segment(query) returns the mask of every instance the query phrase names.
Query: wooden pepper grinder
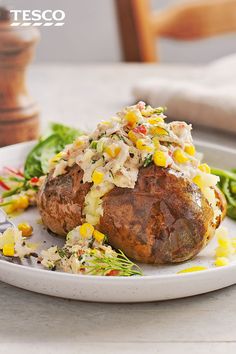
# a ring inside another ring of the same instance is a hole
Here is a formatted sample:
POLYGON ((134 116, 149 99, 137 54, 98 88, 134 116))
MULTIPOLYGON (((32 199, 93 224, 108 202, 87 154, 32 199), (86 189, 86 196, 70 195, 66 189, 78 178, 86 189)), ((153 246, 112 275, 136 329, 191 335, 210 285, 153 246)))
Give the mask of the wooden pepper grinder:
POLYGON ((34 139, 38 137, 39 129, 39 114, 38 107, 34 100, 30 97, 26 89, 25 78, 26 67, 31 60, 34 54, 34 47, 40 36, 38 30, 33 27, 23 27, 19 26, 15 27, 11 26, 11 21, 10 12, 6 8, 0 7, 0 146, 3 146, 34 139))

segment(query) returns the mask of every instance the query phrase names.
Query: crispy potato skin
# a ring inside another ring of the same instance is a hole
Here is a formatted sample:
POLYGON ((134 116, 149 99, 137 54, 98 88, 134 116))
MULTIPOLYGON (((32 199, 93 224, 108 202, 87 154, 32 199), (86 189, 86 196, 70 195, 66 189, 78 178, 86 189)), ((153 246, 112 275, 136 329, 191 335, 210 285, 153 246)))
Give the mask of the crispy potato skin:
POLYGON ((141 168, 138 180, 134 189, 130 189, 116 188, 109 192, 103 199, 104 216, 100 219, 100 230, 107 234, 111 245, 116 248, 121 249, 130 257, 141 262, 148 263, 159 264, 181 262, 194 257, 206 244, 213 235, 215 227, 212 223, 213 215, 213 211, 197 186, 186 179, 182 178, 181 174, 170 169, 159 168, 151 164, 148 168, 141 168))
POLYGON ((216 197, 218 200, 218 204, 220 208, 222 213, 219 219, 218 220, 218 224, 217 222, 216 228, 220 225, 221 221, 225 218, 227 211, 227 202, 225 196, 218 187, 215 187, 215 193, 216 197))
POLYGON ((69 169, 67 173, 52 179, 52 172, 47 178, 46 182, 39 191, 37 199, 37 204, 44 224, 53 232, 59 235, 64 236, 71 230, 82 223, 82 210, 85 197, 90 189, 90 183, 82 183, 83 176, 83 172, 78 165, 75 165, 69 169))
MULTIPOLYGON (((150 166, 140 169, 138 180, 134 189, 116 187, 103 197, 103 203, 104 213, 97 228, 108 236, 110 245, 121 250, 129 257, 144 263, 160 264, 182 262, 195 256, 208 242, 213 235, 216 227, 213 223, 213 211, 200 190, 194 183, 182 177, 181 173, 169 169, 159 168, 152 164, 150 166)), ((66 174, 53 178, 49 175, 38 196, 38 207, 45 225, 56 234, 63 235, 81 223, 82 209, 85 197, 90 188, 90 183, 82 183, 83 171, 75 164, 66 174)))

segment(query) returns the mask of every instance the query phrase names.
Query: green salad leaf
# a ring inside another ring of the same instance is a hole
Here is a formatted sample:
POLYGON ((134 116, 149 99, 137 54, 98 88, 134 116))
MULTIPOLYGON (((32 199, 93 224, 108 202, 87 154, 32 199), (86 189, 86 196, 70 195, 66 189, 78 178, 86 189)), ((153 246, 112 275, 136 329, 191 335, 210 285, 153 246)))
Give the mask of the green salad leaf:
POLYGON ((80 130, 57 123, 51 123, 50 128, 51 126, 51 131, 55 134, 59 135, 63 140, 63 145, 68 144, 69 144, 75 140, 76 138, 77 137, 82 134, 81 130, 80 130))
POLYGON ((227 209, 227 215, 232 219, 236 220, 236 208, 234 206, 230 205, 229 205, 227 209))
POLYGON ((51 129, 51 134, 46 137, 40 139, 40 140, 29 153, 26 159, 24 169, 24 174, 26 179, 30 179, 33 177, 39 177, 46 174, 49 168, 49 160, 55 155, 65 148, 65 146, 72 143, 76 137, 82 134, 82 131, 57 123, 52 123, 50 127, 51 129))
POLYGON ((235 220, 236 220, 236 169, 233 169, 230 171, 219 169, 212 168, 210 172, 220 177, 220 181, 218 184, 218 186, 224 194, 226 198, 227 202, 227 215, 231 218, 235 220))

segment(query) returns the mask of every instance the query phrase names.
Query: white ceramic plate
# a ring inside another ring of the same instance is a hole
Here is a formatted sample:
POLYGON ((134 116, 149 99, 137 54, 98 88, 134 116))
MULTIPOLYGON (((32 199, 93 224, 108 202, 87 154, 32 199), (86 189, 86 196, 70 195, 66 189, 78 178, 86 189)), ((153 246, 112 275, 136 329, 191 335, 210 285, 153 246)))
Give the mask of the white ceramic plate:
MULTIPOLYGON (((144 272, 144 276, 127 278, 123 277, 109 277, 78 275, 68 274, 60 272, 52 272, 44 269, 33 260, 29 261, 24 261, 24 264, 18 264, 5 260, 0 259, 0 280, 15 286, 36 292, 54 296, 88 301, 111 302, 144 302, 177 298, 200 294, 222 288, 236 283, 236 261, 233 261, 229 266, 218 268, 214 267, 214 250, 216 246, 214 239, 195 259, 178 265, 160 266, 141 265, 144 272), (196 265, 205 265, 208 269, 200 272, 181 274, 177 274, 178 271, 196 265)), ((224 168, 233 168, 236 164, 236 150, 223 148, 219 146, 198 141, 197 146, 198 150, 204 153, 204 159, 212 166, 224 168)), ((16 224, 21 221, 28 221, 34 228, 34 234, 32 238, 32 242, 41 242, 43 249, 55 244, 62 245, 64 240, 50 235, 38 221, 39 217, 36 207, 13 219, 16 224)), ((3 166, 13 166, 18 167, 23 164, 26 154, 34 143, 24 143, 7 147, 0 149, 0 171, 3 166)), ((236 222, 226 218, 224 224, 229 228, 231 236, 236 236, 236 222)))

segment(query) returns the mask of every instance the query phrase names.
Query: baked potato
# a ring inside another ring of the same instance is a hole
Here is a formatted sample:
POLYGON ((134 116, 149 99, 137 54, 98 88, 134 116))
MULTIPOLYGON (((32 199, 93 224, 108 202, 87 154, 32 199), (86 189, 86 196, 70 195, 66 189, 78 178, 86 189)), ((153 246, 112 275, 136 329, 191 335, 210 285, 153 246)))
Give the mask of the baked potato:
MULTIPOLYGON (((152 164, 145 168, 141 168, 136 185, 133 189, 116 187, 103 197, 103 215, 97 228, 107 235, 109 243, 114 247, 123 251, 127 256, 140 262, 158 264, 181 262, 194 257, 211 239, 225 212, 225 200, 220 191, 215 191, 222 214, 214 224, 213 219, 213 210, 197 185, 182 177, 180 173, 170 169, 161 168, 152 164)), ((78 165, 74 165, 64 174, 53 178, 52 173, 48 176, 38 195, 38 206, 44 224, 53 232, 64 237, 71 230, 82 223, 82 212, 85 196, 91 187, 91 183, 83 183, 83 172, 78 165)))
POLYGON ((226 208, 226 203, 223 196, 216 186, 219 178, 211 174, 208 164, 202 164, 193 144, 191 134, 191 126, 183 122, 166 123, 162 108, 153 108, 140 101, 137 105, 125 108, 109 121, 100 123, 92 134, 81 136, 57 156, 52 165, 51 170, 38 194, 38 207, 45 225, 54 233, 64 236, 71 230, 86 221, 108 236, 109 243, 114 247, 121 250, 128 256, 140 262, 158 264, 181 262, 194 257, 209 241, 223 218, 226 208))

